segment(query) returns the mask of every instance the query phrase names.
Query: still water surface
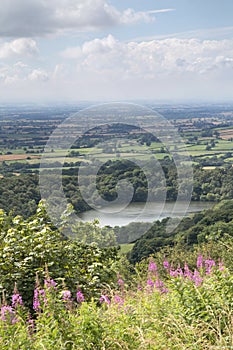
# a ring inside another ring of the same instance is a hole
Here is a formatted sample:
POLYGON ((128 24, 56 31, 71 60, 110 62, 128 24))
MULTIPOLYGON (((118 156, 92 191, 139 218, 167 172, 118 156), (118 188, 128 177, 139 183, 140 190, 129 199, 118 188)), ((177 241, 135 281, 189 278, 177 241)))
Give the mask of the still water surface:
POLYGON ((132 203, 126 208, 122 210, 119 206, 110 206, 104 209, 106 212, 95 211, 97 210, 91 210, 78 215, 84 222, 92 221, 95 219, 99 220, 101 226, 124 226, 132 222, 152 222, 157 220, 161 220, 167 217, 171 217, 175 218, 189 215, 189 214, 199 212, 205 209, 210 209, 213 205, 213 203, 201 202, 191 202, 186 212, 185 211, 185 204, 181 202, 177 203, 175 208, 175 202, 170 202, 164 203, 157 202, 153 203, 147 203, 145 208, 145 203, 132 203))

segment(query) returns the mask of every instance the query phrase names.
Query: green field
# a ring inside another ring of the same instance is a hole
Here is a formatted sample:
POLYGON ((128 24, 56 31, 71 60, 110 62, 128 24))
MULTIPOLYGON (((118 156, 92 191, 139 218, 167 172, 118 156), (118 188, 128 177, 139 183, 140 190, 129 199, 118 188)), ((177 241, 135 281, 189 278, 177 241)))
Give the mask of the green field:
POLYGON ((134 245, 135 244, 121 244, 120 247, 121 248, 120 251, 121 254, 126 254, 130 251, 131 251, 134 245))
MULTIPOLYGON (((133 160, 149 160, 152 156, 159 160, 169 157, 171 160, 173 152, 182 157, 188 155, 194 158, 194 162, 197 163, 204 160, 215 165, 217 156, 219 160, 218 166, 226 164, 233 164, 233 142, 218 138, 214 132, 215 131, 231 129, 233 127, 214 127, 212 135, 205 134, 204 126, 199 130, 187 130, 182 133, 184 142, 183 144, 174 143, 174 145, 170 145, 170 149, 167 150, 166 146, 159 142, 147 142, 135 139, 113 139, 105 138, 97 140, 100 142, 95 146, 86 148, 82 146, 68 150, 59 149, 50 150, 45 157, 50 159, 51 163, 56 162, 64 163, 64 158, 66 163, 73 163, 85 161, 98 160, 102 162, 109 160, 120 159, 120 158, 133 160), (73 157, 70 152, 74 153, 73 157)), ((27 163, 32 165, 40 163, 40 159, 33 159, 32 156, 42 156, 38 152, 42 151, 41 140, 45 140, 46 130, 40 133, 40 128, 34 129, 39 132, 40 139, 34 130, 31 134, 24 133, 28 126, 22 126, 22 133, 15 136, 12 134, 4 134, 6 146, 9 145, 9 148, 3 146, 0 150, 3 156, 9 154, 9 159, 2 158, 7 164, 11 164, 15 162, 23 163, 27 163), (16 140, 27 142, 32 139, 33 145, 13 147, 16 140), (10 155, 22 155, 22 160, 15 160, 10 155), (23 159, 23 155, 26 156, 30 159, 23 159), (11 138, 15 139, 11 145, 11 138)), ((10 124, 11 128, 14 128, 13 124, 10 124)), ((208 168, 209 164, 205 164, 208 168)))

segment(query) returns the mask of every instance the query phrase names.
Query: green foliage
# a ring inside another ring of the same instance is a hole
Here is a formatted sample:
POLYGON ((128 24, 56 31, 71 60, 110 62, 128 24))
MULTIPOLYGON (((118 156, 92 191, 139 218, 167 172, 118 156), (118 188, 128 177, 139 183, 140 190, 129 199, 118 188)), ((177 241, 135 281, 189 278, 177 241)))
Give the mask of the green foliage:
POLYGON ((218 204, 213 208, 183 219, 177 228, 169 234, 166 231, 166 219, 161 222, 155 222, 153 226, 140 238, 135 243, 132 249, 128 254, 128 257, 131 263, 136 263, 147 257, 160 251, 165 247, 173 247, 177 245, 188 250, 192 249, 195 245, 208 242, 218 243, 226 241, 228 237, 233 237, 233 201, 229 200, 218 204))
POLYGON ((144 223, 132 222, 125 226, 121 226, 123 227, 116 226, 114 227, 114 231, 116 238, 117 242, 120 244, 130 243, 135 241, 142 236, 142 232, 146 232, 151 226, 151 223, 144 223))
POLYGON ((67 237, 77 242, 87 245, 96 245, 100 248, 112 247, 117 246, 117 243, 114 231, 108 227, 101 228, 98 219, 93 220, 93 222, 83 222, 76 217, 73 206, 70 204, 68 204, 66 209, 61 218, 62 220, 62 233, 67 237))
POLYGON ((38 286, 38 290, 42 290, 40 307, 36 312, 33 321, 24 306, 9 307, 6 313, 6 305, 2 306, 0 322, 0 343, 1 349, 20 349, 24 350, 55 349, 80 350, 155 349, 169 349, 174 350, 182 349, 199 350, 217 348, 229 348, 233 346, 232 319, 233 279, 227 268, 221 265, 217 266, 213 260, 203 260, 202 265, 197 269, 201 282, 197 284, 196 274, 186 266, 186 271, 175 266, 163 269, 165 273, 162 281, 155 262, 151 258, 148 269, 148 261, 144 262, 139 267, 144 274, 144 278, 136 280, 133 288, 121 280, 120 286, 116 286, 108 291, 102 298, 102 303, 93 300, 74 303, 71 296, 64 298, 65 287, 60 284, 52 284, 49 275, 44 286, 38 286), (207 263, 211 264, 211 271, 207 271, 207 263))
POLYGON ((117 259, 117 248, 111 248, 101 249, 95 244, 90 245, 71 240, 64 237, 51 223, 47 217, 43 203, 41 203, 38 208, 36 216, 24 221, 22 217, 9 218, 2 210, 0 214, 0 277, 1 289, 6 291, 6 295, 8 299, 16 282, 26 302, 29 303, 31 299, 35 283, 35 275, 37 272, 42 280, 43 272, 46 265, 47 265, 53 278, 63 278, 71 290, 76 290, 78 286, 82 289, 87 298, 91 295, 98 295, 102 283, 111 283, 111 279, 114 278, 114 272, 110 265, 117 259))
POLYGON ((132 249, 128 254, 129 261, 134 264, 151 255, 159 251, 162 247, 167 246, 172 246, 174 243, 174 233, 169 233, 171 234, 166 233, 166 226, 167 218, 161 221, 156 221, 152 227, 140 238, 136 241, 132 249))
POLYGON ((31 175, 22 175, 18 177, 16 176, 7 177, 0 179, 0 208, 4 209, 7 213, 11 212, 15 215, 21 215, 24 217, 28 217, 35 214, 40 198, 40 195, 38 185, 38 177, 31 175))

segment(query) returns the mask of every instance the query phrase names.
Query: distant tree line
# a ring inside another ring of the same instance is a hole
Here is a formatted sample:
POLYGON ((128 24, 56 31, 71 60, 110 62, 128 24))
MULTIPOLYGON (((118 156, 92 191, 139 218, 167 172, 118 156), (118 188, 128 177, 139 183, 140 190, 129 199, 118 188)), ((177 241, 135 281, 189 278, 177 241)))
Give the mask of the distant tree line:
MULTIPOLYGON (((166 189, 166 199, 169 201, 176 201, 178 189, 177 172, 174 163, 168 159, 161 161, 161 165, 163 170, 163 174, 155 171, 157 164, 153 158, 149 162, 143 163, 139 166, 130 161, 124 160, 109 161, 101 167, 97 176, 97 184, 92 174, 88 174, 82 178, 82 185, 79 186, 78 167, 78 163, 74 163, 76 167, 63 169, 63 188, 68 202, 72 204, 76 212, 83 212, 91 208, 83 199, 81 194, 84 190, 91 203, 96 203, 96 186, 101 197, 110 202, 118 197, 118 181, 126 179, 132 184, 134 191, 132 202, 143 202, 147 201, 148 195, 148 183, 147 178, 142 168, 146 170, 151 182, 150 187, 150 199, 157 201, 162 199, 166 189), (166 180, 166 188, 163 186, 162 176, 164 173, 166 180)), ((35 213, 36 208, 40 200, 39 179, 38 174, 22 174, 19 176, 8 175, 7 172, 4 177, 0 179, 0 207, 8 213, 12 211, 16 214, 20 214, 25 218, 35 213)), ((233 167, 218 168, 206 171, 199 166, 194 166, 194 175, 192 200, 197 201, 212 201, 217 202, 226 199, 233 199, 233 167)), ((50 171, 52 176, 53 171, 52 168, 50 171)))

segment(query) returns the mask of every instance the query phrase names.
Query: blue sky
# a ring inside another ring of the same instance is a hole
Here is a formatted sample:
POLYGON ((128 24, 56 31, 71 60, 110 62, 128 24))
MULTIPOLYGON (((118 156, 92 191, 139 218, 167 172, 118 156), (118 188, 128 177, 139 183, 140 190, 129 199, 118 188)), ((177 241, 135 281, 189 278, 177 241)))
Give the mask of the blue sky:
MULTIPOLYGON (((125 38, 130 39, 135 37, 134 33, 137 32, 139 37, 166 35, 177 33, 187 32, 196 30, 205 29, 233 26, 233 21, 232 17, 233 9, 233 0, 197 0, 193 1, 187 0, 161 0, 153 1, 155 0, 141 1, 137 0, 125 1, 120 0, 118 1, 112 1, 112 3, 122 10, 126 8, 125 4, 127 3, 127 7, 131 7, 138 11, 149 11, 155 9, 174 9, 174 11, 166 14, 167 15, 157 15, 155 22, 146 25, 142 23, 136 26, 121 30, 116 30, 120 38, 124 39, 125 38)), ((210 36, 206 33, 206 37, 210 36)))
POLYGON ((216 102, 233 100, 233 0, 197 0, 193 1, 185 0, 114 0, 49 0, 1 0, 0 19, 0 94, 2 101, 64 101, 95 100, 129 100, 146 99, 158 101, 208 101, 216 102))

